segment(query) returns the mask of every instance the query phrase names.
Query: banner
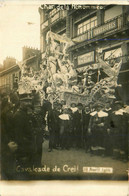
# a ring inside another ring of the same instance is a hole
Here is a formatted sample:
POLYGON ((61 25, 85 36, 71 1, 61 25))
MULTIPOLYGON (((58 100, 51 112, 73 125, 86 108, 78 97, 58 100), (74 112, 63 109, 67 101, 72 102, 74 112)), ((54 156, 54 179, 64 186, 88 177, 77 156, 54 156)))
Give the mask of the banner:
POLYGON ((78 104, 79 103, 83 103, 81 104, 86 105, 90 103, 91 101, 91 100, 90 96, 86 95, 88 96, 84 95, 80 95, 75 93, 69 92, 63 92, 61 96, 61 100, 62 99, 66 101, 66 105, 70 106, 72 103, 78 104))
POLYGON ((122 63, 122 59, 119 63, 115 63, 115 64, 112 69, 110 66, 110 65, 105 62, 100 58, 98 58, 99 62, 100 68, 102 68, 105 73, 110 77, 114 77, 112 76, 116 77, 120 74, 119 73, 122 63))
POLYGON ((56 40, 63 43, 69 43, 74 44, 72 41, 72 40, 65 36, 62 36, 58 34, 54 33, 50 31, 49 30, 46 36, 46 40, 48 40, 50 37, 52 40, 56 40))

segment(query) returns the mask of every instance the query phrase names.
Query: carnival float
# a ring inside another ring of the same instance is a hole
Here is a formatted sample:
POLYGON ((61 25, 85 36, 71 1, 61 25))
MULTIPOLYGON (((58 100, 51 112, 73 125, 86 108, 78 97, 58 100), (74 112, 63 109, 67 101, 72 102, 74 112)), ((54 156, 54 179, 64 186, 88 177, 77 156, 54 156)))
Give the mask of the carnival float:
POLYGON ((101 56, 101 52, 98 51, 96 57, 96 63, 84 67, 84 72, 82 73, 81 80, 78 80, 79 72, 76 68, 73 62, 71 62, 69 57, 68 50, 70 46, 74 45, 74 42, 70 39, 63 35, 56 34, 50 31, 46 34, 46 51, 43 56, 40 65, 40 71, 33 71, 30 67, 29 71, 25 63, 18 64, 21 70, 21 78, 19 84, 18 91, 20 95, 25 94, 29 94, 31 95, 34 91, 39 97, 39 105, 42 105, 45 99, 46 99, 53 104, 53 102, 58 101, 64 100, 69 107, 73 103, 81 103, 86 106, 92 105, 99 103, 103 103, 103 108, 108 102, 109 106, 115 98, 115 88, 118 86, 117 81, 120 69, 122 64, 122 60, 115 62, 113 66, 104 61, 101 56), (97 69, 98 78, 96 84, 91 78, 91 74, 95 72, 97 69), (101 69, 106 75, 106 77, 102 79, 99 79, 99 75, 101 74, 101 69))

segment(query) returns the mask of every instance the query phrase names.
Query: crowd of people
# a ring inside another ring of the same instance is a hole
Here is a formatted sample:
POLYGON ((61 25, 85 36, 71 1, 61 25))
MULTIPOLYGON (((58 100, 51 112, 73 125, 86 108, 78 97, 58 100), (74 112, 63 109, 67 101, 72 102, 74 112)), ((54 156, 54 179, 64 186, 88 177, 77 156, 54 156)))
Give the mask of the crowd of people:
POLYGON ((128 157, 129 114, 125 111, 121 101, 116 101, 112 106, 108 105, 104 108, 103 108, 101 103, 94 105, 85 106, 80 103, 71 103, 71 105, 67 106, 64 100, 57 101, 52 104, 48 101, 44 100, 43 105, 39 107, 34 105, 32 97, 27 97, 27 96, 20 98, 16 92, 9 95, 5 94, 1 95, 1 142, 2 166, 1 170, 3 179, 11 179, 15 178, 19 179, 22 178, 20 174, 16 172, 16 167, 19 165, 24 168, 35 166, 41 167, 41 163, 43 144, 43 139, 49 139, 49 145, 48 152, 52 152, 53 149, 62 150, 68 150, 73 148, 77 150, 81 149, 92 156, 96 155, 105 156, 110 156, 115 159, 118 159, 123 161, 127 161, 128 157), (47 126, 49 130, 45 130, 47 126), (46 135, 50 136, 47 138, 46 135))
POLYGON ((84 106, 80 103, 76 104, 72 103, 70 107, 66 107, 65 103, 60 102, 55 102, 53 105, 53 110, 52 108, 48 111, 48 115, 47 117, 49 134, 49 152, 51 152, 53 148, 60 149, 65 149, 69 150, 71 148, 80 149, 84 149, 86 153, 91 153, 92 156, 97 154, 103 156, 110 156, 115 159, 124 160, 122 161, 127 161, 128 155, 128 125, 129 121, 128 114, 122 108, 122 104, 120 101, 116 101, 111 109, 107 103, 107 108, 102 110, 102 103, 98 104, 94 107, 95 111, 92 108, 84 106))
POLYGON ((5 179, 18 179, 27 177, 27 173, 22 175, 21 173, 19 174, 16 170, 17 166, 20 166, 22 168, 26 168, 34 166, 41 167, 42 146, 43 140, 43 125, 42 110, 38 110, 33 107, 32 102, 32 97, 24 97, 20 98, 18 94, 15 92, 16 93, 12 93, 9 95, 5 94, 1 95, 1 139, 1 168, 2 178, 5 179))

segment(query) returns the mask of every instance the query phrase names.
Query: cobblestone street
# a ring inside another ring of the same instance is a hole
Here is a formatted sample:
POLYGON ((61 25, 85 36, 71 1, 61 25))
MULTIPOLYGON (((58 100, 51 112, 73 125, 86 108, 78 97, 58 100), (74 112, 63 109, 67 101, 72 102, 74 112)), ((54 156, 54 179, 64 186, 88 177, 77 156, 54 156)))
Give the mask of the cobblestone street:
POLYGON ((65 150, 55 149, 51 152, 48 152, 48 140, 45 140, 43 144, 43 150, 42 163, 43 167, 47 168, 51 168, 50 169, 49 173, 45 172, 43 175, 47 177, 49 180, 49 178, 56 179, 54 178, 61 179, 59 178, 68 179, 66 178, 72 179, 70 178, 79 179, 107 179, 116 180, 127 179, 127 172, 128 164, 118 160, 114 160, 110 157, 102 157, 97 155, 91 156, 91 154, 89 153, 85 153, 84 149, 81 149, 77 150, 73 148, 69 150, 65 150), (100 173, 95 173, 95 171, 92 173, 87 173, 86 168, 87 167, 95 167, 112 168, 113 172, 109 174, 109 173, 105 175, 104 172, 100 173))

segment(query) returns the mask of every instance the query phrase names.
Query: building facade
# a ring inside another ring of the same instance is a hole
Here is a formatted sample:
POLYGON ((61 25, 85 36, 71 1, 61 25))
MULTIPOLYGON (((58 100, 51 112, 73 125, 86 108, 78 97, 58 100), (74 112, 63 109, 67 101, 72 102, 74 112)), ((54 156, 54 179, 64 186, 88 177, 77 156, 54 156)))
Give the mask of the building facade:
MULTIPOLYGON (((0 68, 0 92, 4 92, 8 93, 13 90, 18 88, 18 83, 20 80, 21 75, 21 71, 17 62, 16 63, 16 59, 11 57, 8 57, 4 60, 3 64, 0 68)), ((39 50, 36 48, 27 47, 23 47, 23 52, 22 50, 23 58, 22 62, 19 63, 22 64, 26 64, 28 68, 28 71, 31 67, 33 71, 38 71, 40 68, 40 50, 39 50)))
MULTIPOLYGON (((51 5, 43 5, 39 8, 40 18, 40 28, 41 32, 40 37, 40 44, 41 54, 43 55, 46 49, 46 35, 49 30, 53 32, 61 35, 66 34, 75 44, 69 48, 69 52, 70 60, 74 62, 75 69, 79 71, 88 65, 97 63, 97 52, 100 51, 102 55, 103 60, 111 65, 115 61, 120 61, 122 58, 122 66, 119 74, 118 81, 119 86, 117 90, 120 97, 123 99, 124 103, 129 104, 129 55, 128 57, 129 51, 129 5, 107 5, 103 6, 69 5, 62 7, 51 5)), ((97 80, 97 75, 94 80, 98 81, 97 80)))
POLYGON ((25 63, 28 67, 28 69, 32 68, 33 71, 39 71, 40 67, 40 50, 36 49, 38 48, 27 47, 23 47, 23 53, 22 51, 23 57, 23 63, 25 63))
POLYGON ((16 86, 16 82, 17 84, 20 78, 20 71, 19 67, 16 62, 16 59, 15 59, 11 57, 8 57, 4 60, 3 65, 2 67, 1 65, 0 72, 0 90, 1 92, 5 92, 9 93, 10 91, 11 90, 15 88, 16 86))

